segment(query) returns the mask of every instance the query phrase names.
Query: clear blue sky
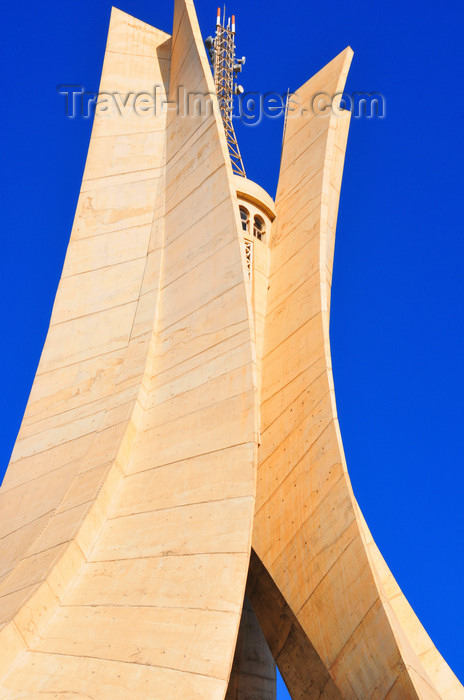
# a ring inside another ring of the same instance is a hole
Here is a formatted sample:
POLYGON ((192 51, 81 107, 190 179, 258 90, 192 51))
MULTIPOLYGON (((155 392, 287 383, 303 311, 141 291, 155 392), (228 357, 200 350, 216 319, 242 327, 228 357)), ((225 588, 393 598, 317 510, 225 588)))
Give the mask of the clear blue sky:
MULTIPOLYGON (((342 434, 355 493, 387 562, 438 648, 459 676, 464 678, 463 639, 463 438, 464 238, 462 221, 463 175, 462 77, 463 73, 463 3, 340 1, 316 3, 237 0, 227 8, 237 15, 238 50, 248 57, 242 81, 247 90, 284 92, 299 86, 349 44, 355 53, 346 91, 378 91, 385 96, 387 110, 385 120, 353 120, 349 140, 338 224, 333 287, 331 333, 335 383, 342 434)), ((3 103, 0 115, 2 130, 2 247, 0 291, 2 310, 0 475, 6 467, 41 352, 75 210, 91 128, 90 121, 65 119, 63 98, 55 90, 60 83, 78 83, 95 92, 98 88, 111 3, 106 0, 33 3, 15 0, 2 8, 3 103)), ((274 194, 279 166, 282 122, 267 120, 260 127, 236 127, 249 176, 274 194)), ((169 32, 172 24, 172 1, 121 0, 119 8, 169 32)), ((205 36, 214 30, 215 0, 197 0, 198 17, 205 36)))

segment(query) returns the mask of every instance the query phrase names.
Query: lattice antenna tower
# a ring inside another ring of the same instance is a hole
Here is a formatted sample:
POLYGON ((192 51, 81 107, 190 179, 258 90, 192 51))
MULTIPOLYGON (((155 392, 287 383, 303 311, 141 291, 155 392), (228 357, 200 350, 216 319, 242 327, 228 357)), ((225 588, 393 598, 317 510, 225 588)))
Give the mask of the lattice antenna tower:
POLYGON ((208 50, 212 66, 217 97, 225 131, 233 172, 238 175, 246 177, 244 165, 233 126, 233 96, 243 94, 244 88, 235 82, 236 75, 241 72, 245 63, 245 57, 235 59, 235 16, 228 18, 226 26, 225 9, 221 21, 221 11, 218 7, 216 23, 216 33, 214 38, 210 36, 206 39, 205 44, 208 50))

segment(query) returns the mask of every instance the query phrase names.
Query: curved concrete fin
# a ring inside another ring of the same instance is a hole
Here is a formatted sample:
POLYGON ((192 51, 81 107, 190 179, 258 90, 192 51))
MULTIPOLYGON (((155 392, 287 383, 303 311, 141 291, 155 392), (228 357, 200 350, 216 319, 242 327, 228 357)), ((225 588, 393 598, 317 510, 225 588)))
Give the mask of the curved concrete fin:
POLYGON ((392 624, 401 627, 418 658, 431 679, 443 700, 457 700, 464 697, 462 685, 434 645, 431 639, 420 622, 390 571, 371 534, 358 505, 358 512, 366 547, 379 587, 384 598, 387 612, 392 620, 392 624))
POLYGON ((154 321, 146 309, 157 304, 161 237, 156 217, 164 188, 165 143, 164 134, 165 116, 142 119, 132 109, 122 115, 111 95, 144 90, 152 92, 154 83, 159 85, 160 96, 165 93, 169 68, 170 36, 113 8, 100 88, 108 96, 97 109, 77 209, 47 337, 15 447, 0 493, 0 537, 1 547, 0 621, 8 624, 49 576, 76 537, 109 475, 129 426, 142 379, 154 321))
POLYGON ((192 2, 176 1, 173 38, 121 12, 113 9, 100 89, 100 96, 73 230, 44 351, 8 473, 0 495, 3 542, 10 557, 1 585, 0 671, 2 698, 90 697, 103 700, 135 697, 221 700, 225 696, 239 624, 249 560, 256 485, 256 378, 250 309, 230 162, 216 102, 212 113, 181 114, 161 107, 182 86, 190 92, 212 93, 211 78, 192 2), (144 108, 126 110, 128 95, 156 93, 156 113, 144 119, 144 108), (120 96, 115 110, 113 92, 120 96))
MULTIPOLYGON (((332 96, 342 93, 353 52, 345 50, 294 94, 288 115, 276 202, 276 216, 271 235, 271 254, 262 369, 261 406, 261 437, 259 450, 257 501, 252 545, 280 594, 344 698, 440 698, 438 674, 432 678, 384 596, 373 555, 369 553, 364 529, 349 481, 337 419, 330 354, 329 331, 330 288, 336 220, 349 117, 336 103, 324 108, 332 96)), ((305 697, 301 679, 281 668, 292 697, 305 697)), ((314 697, 325 696, 324 674, 313 688, 314 697)))

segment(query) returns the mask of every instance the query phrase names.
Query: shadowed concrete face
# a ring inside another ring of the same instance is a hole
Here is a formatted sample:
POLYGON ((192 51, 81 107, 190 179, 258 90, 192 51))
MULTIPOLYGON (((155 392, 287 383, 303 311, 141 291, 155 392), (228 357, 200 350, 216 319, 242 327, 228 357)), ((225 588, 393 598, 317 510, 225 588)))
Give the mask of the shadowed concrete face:
POLYGON ((276 660, 287 687, 293 700, 312 700, 318 698, 336 700, 343 697, 335 685, 328 671, 312 645, 286 601, 254 551, 252 551, 247 586, 247 594, 271 651, 276 660))
POLYGON ((269 648, 251 604, 249 598, 245 596, 240 627, 235 651, 235 655, 226 696, 226 700, 253 700, 254 698, 262 700, 276 700, 276 666, 273 654, 269 648))
MULTIPOLYGON (((333 247, 349 115, 332 112, 327 117, 288 115, 276 203, 254 183, 234 178, 216 99, 212 110, 184 113, 160 108, 148 117, 130 110, 109 115, 97 108, 75 220, 43 353, 0 497, 0 682, 2 698, 65 698, 175 700, 272 700, 275 696, 275 658, 294 698, 459 698, 463 690, 412 612, 378 551, 352 494, 337 422, 328 336, 333 247), (238 203, 249 213, 244 231, 238 203), (259 240, 254 227, 255 216, 262 224, 259 240), (248 600, 243 601, 248 574, 248 600)), ((160 104, 176 100, 180 86, 193 93, 213 94, 214 86, 192 1, 176 0, 172 37, 113 8, 100 93, 151 93, 156 85, 160 104)), ((298 91, 300 105, 310 104, 315 92, 341 93, 352 56, 348 48, 298 91)))

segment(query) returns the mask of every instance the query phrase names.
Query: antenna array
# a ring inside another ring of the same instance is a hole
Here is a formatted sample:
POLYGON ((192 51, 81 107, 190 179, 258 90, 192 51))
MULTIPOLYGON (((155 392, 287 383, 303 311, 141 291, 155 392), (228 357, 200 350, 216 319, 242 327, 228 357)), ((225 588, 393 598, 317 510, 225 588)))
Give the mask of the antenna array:
POLYGON ((221 21, 221 9, 217 8, 216 33, 214 38, 210 37, 206 39, 205 44, 208 50, 213 70, 216 93, 222 118, 233 171, 236 174, 246 178, 244 165, 233 126, 233 96, 243 94, 243 87, 234 82, 237 73, 241 72, 245 61, 245 57, 235 60, 235 15, 228 19, 226 27, 225 10, 221 21))

